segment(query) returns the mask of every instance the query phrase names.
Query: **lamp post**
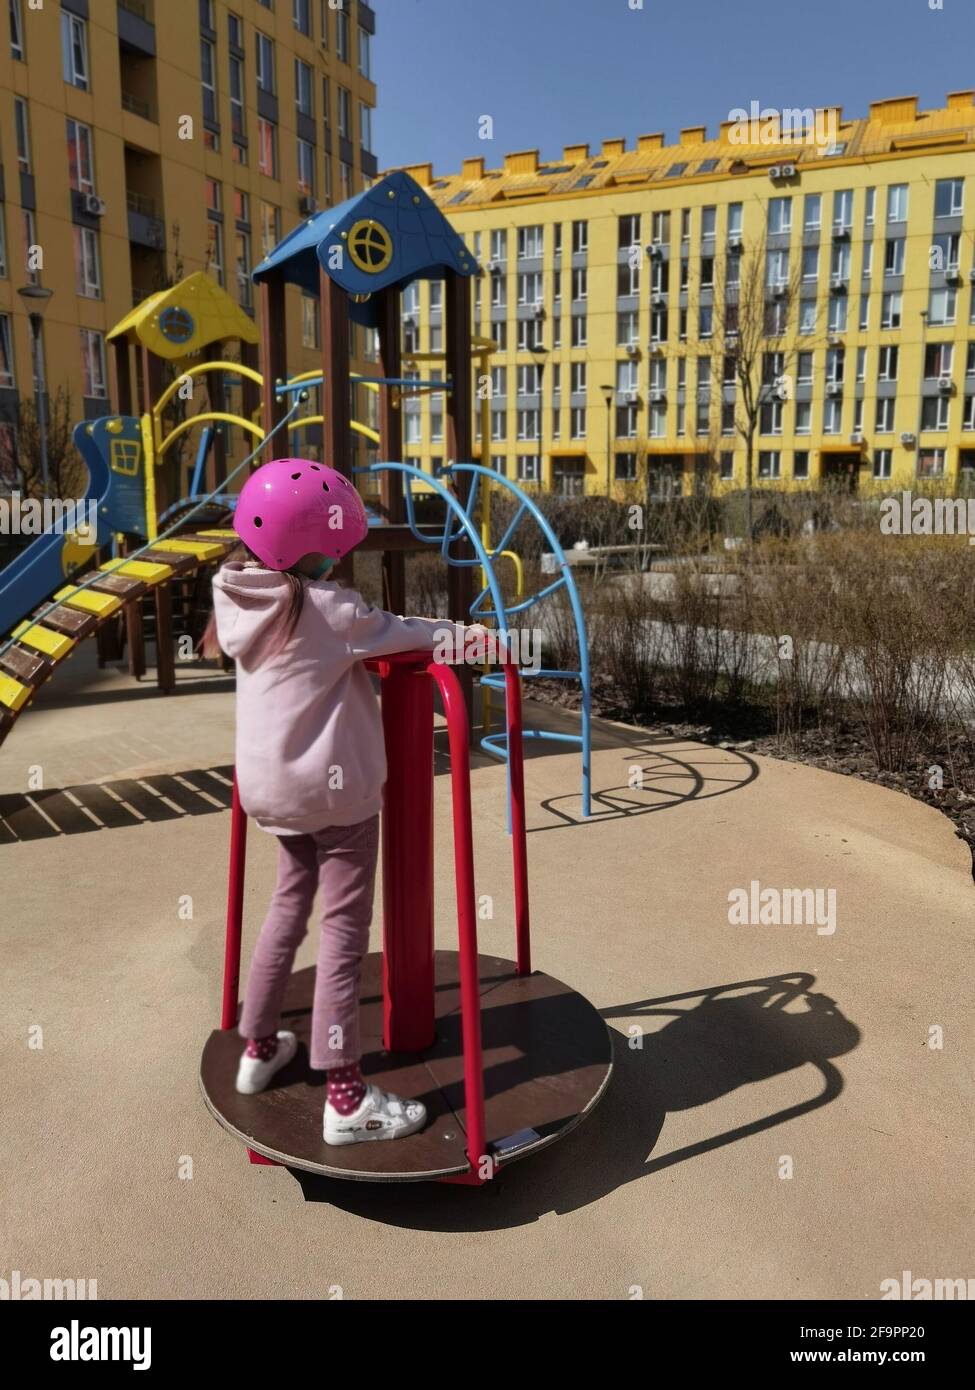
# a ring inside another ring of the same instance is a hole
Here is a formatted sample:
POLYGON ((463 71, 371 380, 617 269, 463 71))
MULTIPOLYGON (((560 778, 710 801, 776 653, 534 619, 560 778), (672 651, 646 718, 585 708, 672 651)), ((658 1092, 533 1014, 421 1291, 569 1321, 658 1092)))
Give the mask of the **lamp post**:
POLYGON ((32 354, 36 412, 37 416, 42 487, 45 495, 49 492, 49 480, 47 423, 45 401, 46 386, 41 338, 43 311, 54 291, 39 284, 29 284, 19 288, 18 293, 25 302, 32 334, 32 354))
POLYGON ((607 409, 606 418, 606 447, 607 469, 607 498, 612 497, 612 435, 611 431, 613 402, 616 388, 608 384, 602 384, 600 388, 603 393, 607 409))

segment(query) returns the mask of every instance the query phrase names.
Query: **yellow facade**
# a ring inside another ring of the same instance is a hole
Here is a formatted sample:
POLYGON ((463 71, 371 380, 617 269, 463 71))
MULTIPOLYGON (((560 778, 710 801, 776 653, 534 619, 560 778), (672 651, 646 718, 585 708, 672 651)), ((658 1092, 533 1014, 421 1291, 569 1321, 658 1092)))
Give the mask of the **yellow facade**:
MULTIPOLYGON (((209 271, 251 315, 258 300, 248 274, 270 246, 314 210, 342 200, 370 182, 376 171, 371 145, 371 117, 377 94, 369 76, 374 12, 359 0, 347 0, 342 12, 326 0, 264 4, 257 0, 123 0, 67 0, 32 9, 28 0, 13 0, 9 35, 6 3, 0 15, 0 160, 3 170, 3 264, 0 282, 1 350, 0 419, 13 420, 17 398, 32 395, 31 338, 27 304, 17 291, 34 279, 53 292, 43 311, 44 368, 48 390, 68 389, 77 418, 107 412, 111 368, 104 335, 141 299, 197 271, 209 271), (32 278, 25 256, 29 232, 43 260, 32 278), (69 119, 82 125, 73 129, 75 188, 70 187, 69 119), (259 163, 270 143, 274 148, 274 168, 264 173, 259 163), (17 136, 26 111, 29 147, 17 136), (307 159, 308 182, 302 183, 299 158, 307 159)), ((317 314, 302 311, 301 295, 289 288, 288 359, 293 372, 319 365, 317 314)))
MULTIPOLYGON (((967 484, 975 467, 975 305, 975 107, 972 92, 959 92, 939 110, 919 111, 914 97, 874 102, 866 119, 845 120, 835 107, 810 113, 808 137, 769 118, 745 131, 730 120, 710 140, 703 126, 683 130, 678 144, 666 145, 662 134, 639 137, 635 149, 610 139, 593 155, 587 146, 566 146, 562 158, 541 164, 536 150, 509 154, 495 170, 483 158, 467 159, 458 175, 437 176, 428 164, 409 168, 468 241, 485 271, 475 308, 475 331, 497 338, 500 318, 508 341, 491 359, 506 371, 505 398, 492 394, 496 436, 484 452, 511 477, 536 478, 544 489, 628 495, 627 481, 660 494, 679 488, 686 494, 705 473, 721 489, 745 484, 745 441, 722 421, 724 345, 720 332, 708 336, 699 311, 724 290, 703 290, 712 257, 715 285, 726 285, 732 209, 740 208, 742 255, 788 250, 769 275, 791 281, 779 386, 787 397, 755 438, 754 479, 757 486, 815 487, 829 477, 860 489, 967 484), (520 317, 538 315, 540 348, 519 349, 520 317), (651 292, 660 294, 669 320, 653 345, 651 292), (492 234, 507 233, 507 262, 488 272, 498 248, 492 234), (698 393, 701 358, 710 360, 712 389, 698 393), (586 318, 584 341, 573 347, 572 318, 586 318), (518 439, 537 423, 518 409, 538 411, 538 440, 518 439), (506 287, 506 307, 491 313, 499 279, 506 287), (669 229, 655 237, 655 214, 670 213, 669 229), (519 295, 537 296, 542 313, 518 305, 519 295), (639 285, 621 279, 632 256, 639 285), (541 261, 519 257, 519 248, 533 252, 541 238, 541 261), (518 385, 540 387, 535 396, 518 398, 518 385), (687 260, 687 293, 681 294, 683 258, 687 260), (620 300, 619 289, 637 289, 633 299, 620 300), (818 228, 804 231, 806 208, 818 228), (687 309, 686 336, 681 335, 681 306, 687 309), (701 236, 714 219, 713 241, 701 236), (629 236, 637 253, 620 249, 629 236)), ((405 450, 428 464, 443 452, 426 405, 405 450)), ((418 314, 418 349, 436 344, 437 320, 425 286, 418 314)))

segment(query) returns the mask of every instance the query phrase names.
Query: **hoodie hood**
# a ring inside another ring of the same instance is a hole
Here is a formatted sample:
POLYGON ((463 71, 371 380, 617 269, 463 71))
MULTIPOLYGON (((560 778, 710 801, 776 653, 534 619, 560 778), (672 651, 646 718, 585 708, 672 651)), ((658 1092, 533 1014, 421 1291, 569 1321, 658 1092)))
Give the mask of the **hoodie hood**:
POLYGON ((218 639, 224 652, 246 666, 258 664, 282 644, 284 626, 291 603, 292 587, 285 574, 238 562, 228 562, 219 569, 213 580, 213 597, 218 639))

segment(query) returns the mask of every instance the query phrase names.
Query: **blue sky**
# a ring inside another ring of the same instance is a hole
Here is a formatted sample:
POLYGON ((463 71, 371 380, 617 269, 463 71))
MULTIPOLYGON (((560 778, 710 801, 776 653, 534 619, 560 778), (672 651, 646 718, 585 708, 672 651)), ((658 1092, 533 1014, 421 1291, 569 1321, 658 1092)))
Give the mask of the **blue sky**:
POLYGON ((484 154, 490 168, 508 151, 538 147, 544 157, 560 156, 563 145, 626 135, 629 147, 637 134, 661 130, 674 140, 681 126, 706 123, 711 134, 734 107, 748 107, 752 99, 775 108, 840 104, 848 116, 866 115, 869 100, 917 93, 923 107, 941 105, 948 90, 975 88, 975 0, 943 0, 943 9, 931 9, 939 0, 643 0, 643 10, 629 8, 639 0, 371 0, 378 15, 373 64, 379 91, 375 141, 380 167, 431 161, 438 172, 456 171, 462 158, 484 154), (486 113, 494 119, 494 141, 478 140, 478 119, 486 113))

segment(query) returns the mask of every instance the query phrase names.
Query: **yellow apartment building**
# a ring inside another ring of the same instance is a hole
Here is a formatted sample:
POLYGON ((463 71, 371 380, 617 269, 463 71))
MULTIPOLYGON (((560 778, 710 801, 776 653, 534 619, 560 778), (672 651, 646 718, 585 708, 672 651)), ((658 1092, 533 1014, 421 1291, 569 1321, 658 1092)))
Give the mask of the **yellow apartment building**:
MULTIPOLYGON (((840 108, 788 113, 733 113, 716 133, 691 126, 671 145, 661 133, 604 141, 599 151, 572 144, 547 164, 532 150, 508 154, 496 168, 484 157, 466 159, 458 173, 438 176, 424 163, 408 169, 462 232, 485 272, 475 290, 475 331, 497 342, 489 388, 489 438, 483 454, 509 476, 566 494, 688 493, 705 476, 720 488, 742 487, 746 471, 740 382, 735 383, 733 313, 740 311, 742 264, 761 257, 758 292, 770 321, 770 349, 753 357, 760 406, 752 460, 756 486, 809 488, 831 479, 851 488, 963 487, 975 474, 975 110, 972 91, 950 93, 943 108, 919 111, 916 97, 873 101, 866 117, 846 120, 840 108)), ((409 402, 406 454, 428 466, 443 456, 442 402, 409 402)), ((432 282, 403 306, 406 347, 438 350, 441 334, 438 284, 432 282)))
MULTIPOLYGON (((47 397, 65 387, 79 419, 107 413, 110 391, 104 336, 135 302, 194 271, 208 270, 249 313, 255 308, 250 271, 274 243, 312 212, 361 190, 377 174, 372 145, 374 11, 362 0, 56 0, 33 9, 29 0, 8 0, 0 9, 0 430, 15 431, 18 398, 33 396, 31 312, 38 313, 47 397)), ((320 365, 316 304, 290 289, 288 361, 296 371, 320 365)), ((229 407, 239 409, 240 395, 233 390, 229 407)), ((238 452, 242 441, 227 439, 230 452, 238 452)))

